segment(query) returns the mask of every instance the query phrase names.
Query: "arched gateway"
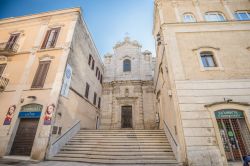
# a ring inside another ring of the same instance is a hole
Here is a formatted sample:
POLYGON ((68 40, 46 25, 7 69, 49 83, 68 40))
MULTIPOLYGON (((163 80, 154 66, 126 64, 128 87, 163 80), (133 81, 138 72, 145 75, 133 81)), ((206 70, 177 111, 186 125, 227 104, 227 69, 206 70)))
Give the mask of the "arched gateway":
POLYGON ((243 111, 232 109, 224 109, 215 112, 215 115, 219 129, 220 134, 224 148, 227 160, 230 161, 241 160, 243 156, 246 156, 250 151, 250 134, 246 123, 245 118, 243 111))

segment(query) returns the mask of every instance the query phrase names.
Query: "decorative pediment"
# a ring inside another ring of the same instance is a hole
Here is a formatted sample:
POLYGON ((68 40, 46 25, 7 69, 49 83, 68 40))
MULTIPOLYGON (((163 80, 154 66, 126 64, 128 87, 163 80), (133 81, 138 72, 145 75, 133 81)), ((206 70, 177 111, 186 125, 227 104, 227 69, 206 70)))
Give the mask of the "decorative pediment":
POLYGON ((38 60, 43 61, 49 61, 54 59, 56 57, 48 55, 44 55, 38 58, 40 59, 38 60))
POLYGON ((3 63, 7 63, 8 59, 6 56, 0 56, 0 64, 3 63))
POLYGON ((122 46, 127 45, 131 45, 137 47, 142 47, 136 40, 132 41, 131 41, 129 37, 125 37, 123 42, 117 42, 115 46, 114 45, 114 49, 115 49, 122 46))

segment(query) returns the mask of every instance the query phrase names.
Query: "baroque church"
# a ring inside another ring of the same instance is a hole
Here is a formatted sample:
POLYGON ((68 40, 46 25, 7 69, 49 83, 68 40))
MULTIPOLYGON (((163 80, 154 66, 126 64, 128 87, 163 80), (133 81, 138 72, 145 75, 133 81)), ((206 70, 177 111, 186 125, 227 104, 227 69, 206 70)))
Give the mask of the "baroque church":
POLYGON ((124 41, 116 43, 114 47, 114 54, 106 54, 104 57, 104 79, 103 86, 101 119, 100 128, 103 129, 119 129, 123 128, 134 129, 153 129, 157 128, 154 109, 153 74, 154 67, 155 63, 155 58, 153 57, 151 52, 147 51, 142 52, 141 49, 142 46, 136 41, 132 41, 129 37, 125 37, 124 41))

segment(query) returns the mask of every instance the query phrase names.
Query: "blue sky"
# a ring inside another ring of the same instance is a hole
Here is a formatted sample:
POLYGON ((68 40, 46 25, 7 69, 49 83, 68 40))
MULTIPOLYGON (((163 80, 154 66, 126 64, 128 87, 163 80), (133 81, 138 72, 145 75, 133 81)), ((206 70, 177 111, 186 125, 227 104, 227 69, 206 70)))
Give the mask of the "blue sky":
POLYGON ((153 21, 153 0, 0 0, 0 18, 12 17, 54 10, 73 7, 80 7, 82 8, 85 21, 87 22, 88 28, 91 33, 95 43, 101 56, 108 52, 113 52, 113 48, 114 44, 118 41, 122 41, 126 34, 130 37, 139 41, 143 46, 142 50, 149 50, 155 55, 154 40, 152 35, 153 21))

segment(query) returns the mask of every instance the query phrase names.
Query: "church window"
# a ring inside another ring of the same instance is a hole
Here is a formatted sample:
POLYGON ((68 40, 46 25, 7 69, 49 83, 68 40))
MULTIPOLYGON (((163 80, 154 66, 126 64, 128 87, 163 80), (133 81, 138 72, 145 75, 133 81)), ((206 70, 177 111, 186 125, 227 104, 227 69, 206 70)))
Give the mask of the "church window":
POLYGON ((126 72, 131 71, 131 61, 129 59, 125 59, 123 62, 123 71, 126 72))

